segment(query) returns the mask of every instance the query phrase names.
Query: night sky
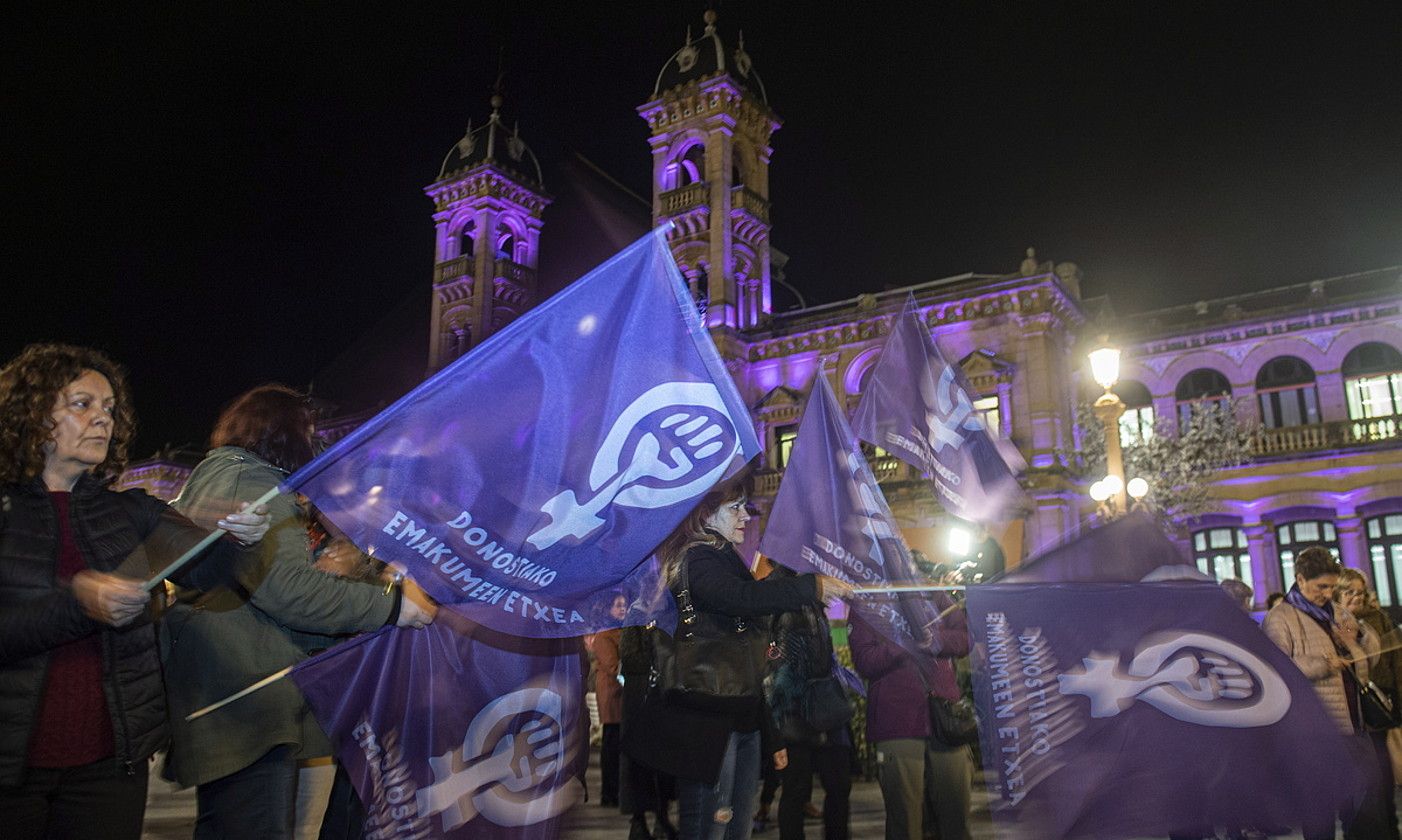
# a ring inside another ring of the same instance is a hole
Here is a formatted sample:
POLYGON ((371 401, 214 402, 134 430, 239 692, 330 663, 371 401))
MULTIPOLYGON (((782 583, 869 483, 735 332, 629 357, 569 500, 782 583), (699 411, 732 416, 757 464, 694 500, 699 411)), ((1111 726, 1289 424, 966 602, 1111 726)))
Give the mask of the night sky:
MULTIPOLYGON (((480 125, 501 60, 509 117, 542 159, 581 153, 642 194, 650 194, 647 128, 635 112, 690 23, 699 34, 705 2, 604 2, 588 3, 459 3, 373 13, 352 4, 168 4, 140 13, 45 3, 41 19, 10 18, 3 57, 4 310, 0 355, 7 359, 30 341, 59 340, 102 347, 130 367, 141 422, 136 457, 166 442, 202 442, 220 405, 246 387, 273 379, 304 387, 398 306, 427 306, 432 262, 431 205, 421 192, 470 118, 480 125)), ((751 1, 720 4, 720 33, 732 45, 738 28, 785 126, 775 135, 771 183, 775 245, 792 257, 786 275, 814 304, 963 272, 1013 272, 1029 244, 1043 258, 1080 264, 1087 295, 1110 294, 1121 313, 1402 263, 1402 27, 1395 3, 811 3, 751 1)), ((544 260, 554 249, 547 210, 544 260)), ((426 323, 412 337, 427 351, 426 323)))

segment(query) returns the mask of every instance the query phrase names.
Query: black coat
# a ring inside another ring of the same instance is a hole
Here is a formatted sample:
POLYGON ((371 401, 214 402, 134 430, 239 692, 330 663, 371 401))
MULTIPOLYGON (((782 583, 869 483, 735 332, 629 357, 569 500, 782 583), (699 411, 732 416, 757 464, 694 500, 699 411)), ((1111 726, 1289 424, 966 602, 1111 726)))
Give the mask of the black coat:
MULTIPOLYGON (((753 705, 733 713, 714 713, 649 703, 650 708, 642 715, 651 738, 629 738, 624 743, 632 758, 677 777, 715 783, 730 732, 768 728, 769 717, 762 697, 756 696, 753 705)), ((718 549, 703 544, 690 548, 684 558, 691 600, 699 620, 732 625, 735 617, 759 619, 819 602, 817 577, 809 574, 780 579, 755 580, 733 546, 718 549)), ((680 593, 681 575, 672 584, 674 597, 680 593)))
MULTIPOLYGON (((59 532, 56 512, 44 486, 38 481, 0 486, 0 787, 21 784, 25 770, 30 739, 46 679, 51 649, 92 634, 100 634, 105 694, 115 739, 114 772, 127 771, 165 745, 166 707, 152 611, 125 627, 113 628, 87 617, 69 587, 56 581, 59 532)), ((70 496, 70 517, 77 545, 89 569, 117 573, 148 579, 208 533, 141 490, 116 493, 85 473, 76 484, 70 496)), ((247 556, 230 540, 223 540, 176 578, 189 585, 207 587, 232 575, 234 564, 247 556)))

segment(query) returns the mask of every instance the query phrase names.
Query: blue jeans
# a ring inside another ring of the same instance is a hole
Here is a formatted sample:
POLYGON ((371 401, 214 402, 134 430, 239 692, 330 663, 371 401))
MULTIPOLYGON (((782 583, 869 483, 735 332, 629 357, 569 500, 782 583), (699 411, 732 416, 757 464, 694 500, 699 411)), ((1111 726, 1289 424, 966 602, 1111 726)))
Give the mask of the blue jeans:
POLYGON ((719 776, 715 786, 690 780, 678 780, 679 840, 749 840, 753 826, 752 817, 759 780, 760 756, 760 732, 730 733, 719 776))
POLYGON ((263 840, 293 840, 297 782, 297 763, 289 746, 281 745, 274 748, 251 765, 225 777, 197 786, 197 817, 193 840, 233 840, 237 838, 259 838, 263 840))

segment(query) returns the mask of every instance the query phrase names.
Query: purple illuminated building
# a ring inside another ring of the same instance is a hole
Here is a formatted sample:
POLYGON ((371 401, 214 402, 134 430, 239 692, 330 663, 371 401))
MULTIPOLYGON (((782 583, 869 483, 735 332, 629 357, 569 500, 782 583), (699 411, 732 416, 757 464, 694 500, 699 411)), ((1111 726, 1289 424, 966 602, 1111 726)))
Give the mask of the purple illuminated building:
MULTIPOLYGON (((652 225, 671 221, 673 250, 742 394, 749 400, 767 459, 757 485, 762 510, 778 488, 805 396, 819 374, 827 377, 839 399, 854 409, 892 319, 909 293, 945 354, 960 359, 990 428, 1016 444, 1028 463, 1029 506, 997 536, 1010 562, 1079 533, 1094 512, 1085 477, 1071 469, 1067 454, 1076 451, 1075 408, 1097 396, 1084 355, 1103 327, 1090 323, 1105 301, 1083 301, 1077 265, 1040 260, 1031 249, 1013 272, 953 274, 820 306, 775 311, 774 291, 784 286, 785 256, 771 246, 771 197, 768 174, 774 134, 782 125, 743 41, 722 36, 710 11, 701 30, 668 56, 638 112, 650 131, 652 195, 636 197, 584 159, 537 160, 494 95, 490 113, 450 149, 427 192, 436 233, 426 360, 429 373, 445 365, 652 225)), ((1120 317, 1113 328, 1124 353, 1118 392, 1128 407, 1120 426, 1126 442, 1202 399, 1242 398, 1244 422, 1263 425, 1250 464, 1222 472, 1214 485, 1215 513, 1185 526, 1184 550, 1208 573, 1251 581, 1259 601, 1290 584, 1294 554, 1302 544, 1323 543, 1374 579, 1384 605, 1402 604, 1402 268, 1396 267, 1120 317)), ((873 464, 909 541, 936 558, 944 553, 946 518, 918 474, 878 452, 873 464)), ((134 464, 129 484, 160 475, 159 495, 169 495, 170 470, 134 464)), ((335 439, 374 411, 343 415, 321 431, 335 439)), ((424 372, 423 344, 415 345, 416 377, 424 372)), ((378 401, 361 394, 341 404, 368 406, 378 401)))

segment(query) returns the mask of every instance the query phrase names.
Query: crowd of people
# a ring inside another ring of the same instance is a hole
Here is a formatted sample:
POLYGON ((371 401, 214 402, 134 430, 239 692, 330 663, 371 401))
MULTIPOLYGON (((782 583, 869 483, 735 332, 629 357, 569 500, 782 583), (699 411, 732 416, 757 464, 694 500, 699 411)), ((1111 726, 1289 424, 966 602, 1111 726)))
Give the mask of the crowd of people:
MULTIPOLYGON (((0 804, 8 837, 136 840, 141 834, 150 760, 164 750, 163 776, 197 791, 196 838, 360 838, 363 834, 361 806, 297 687, 288 680, 192 720, 186 716, 339 641, 387 625, 420 629, 435 619, 436 605, 412 581, 369 560, 304 499, 281 495, 250 510, 249 504, 313 458, 313 417, 304 395, 279 385, 260 386, 233 399, 214 424, 208 453, 170 506, 140 491, 114 492, 108 485, 122 471, 134 426, 131 396, 121 367, 92 349, 45 343, 31 346, 0 369, 0 804), (157 576, 216 528, 227 533, 165 581, 157 576)), ((779 840, 803 840, 818 777, 823 840, 847 840, 859 744, 824 604, 852 595, 852 585, 837 577, 796 573, 761 556, 752 567, 738 552, 752 518, 744 476, 710 491, 657 551, 680 618, 675 638, 647 626, 605 630, 589 639, 601 736, 602 804, 628 816, 628 840, 744 840, 763 827, 776 787, 779 840)), ((966 617, 957 599, 935 593, 939 617, 926 627, 918 654, 897 645, 853 613, 847 630, 852 661, 867 690, 865 730, 884 804, 886 840, 968 840, 974 759, 968 739, 951 736, 947 709, 965 700, 956 663, 971 647, 966 617)), ((1310 681, 1368 781, 1337 813, 1348 839, 1398 840, 1393 761, 1402 751, 1369 705, 1396 700, 1401 666, 1391 623, 1361 573, 1344 567, 1323 547, 1299 552, 1292 588, 1271 601, 1262 628, 1310 681)), ((995 541, 981 532, 976 577, 995 576, 1004 563, 995 541)), ((962 572, 915 558, 934 583, 957 583, 962 572)), ((622 624, 630 604, 618 593, 607 603, 608 621, 622 624)), ((1232 580, 1223 585, 1244 608, 1254 604, 1250 587, 1232 580)), ((1303 827, 1306 840, 1334 837, 1333 821, 1303 827)), ((1237 827, 1238 838, 1270 832, 1237 827)))

